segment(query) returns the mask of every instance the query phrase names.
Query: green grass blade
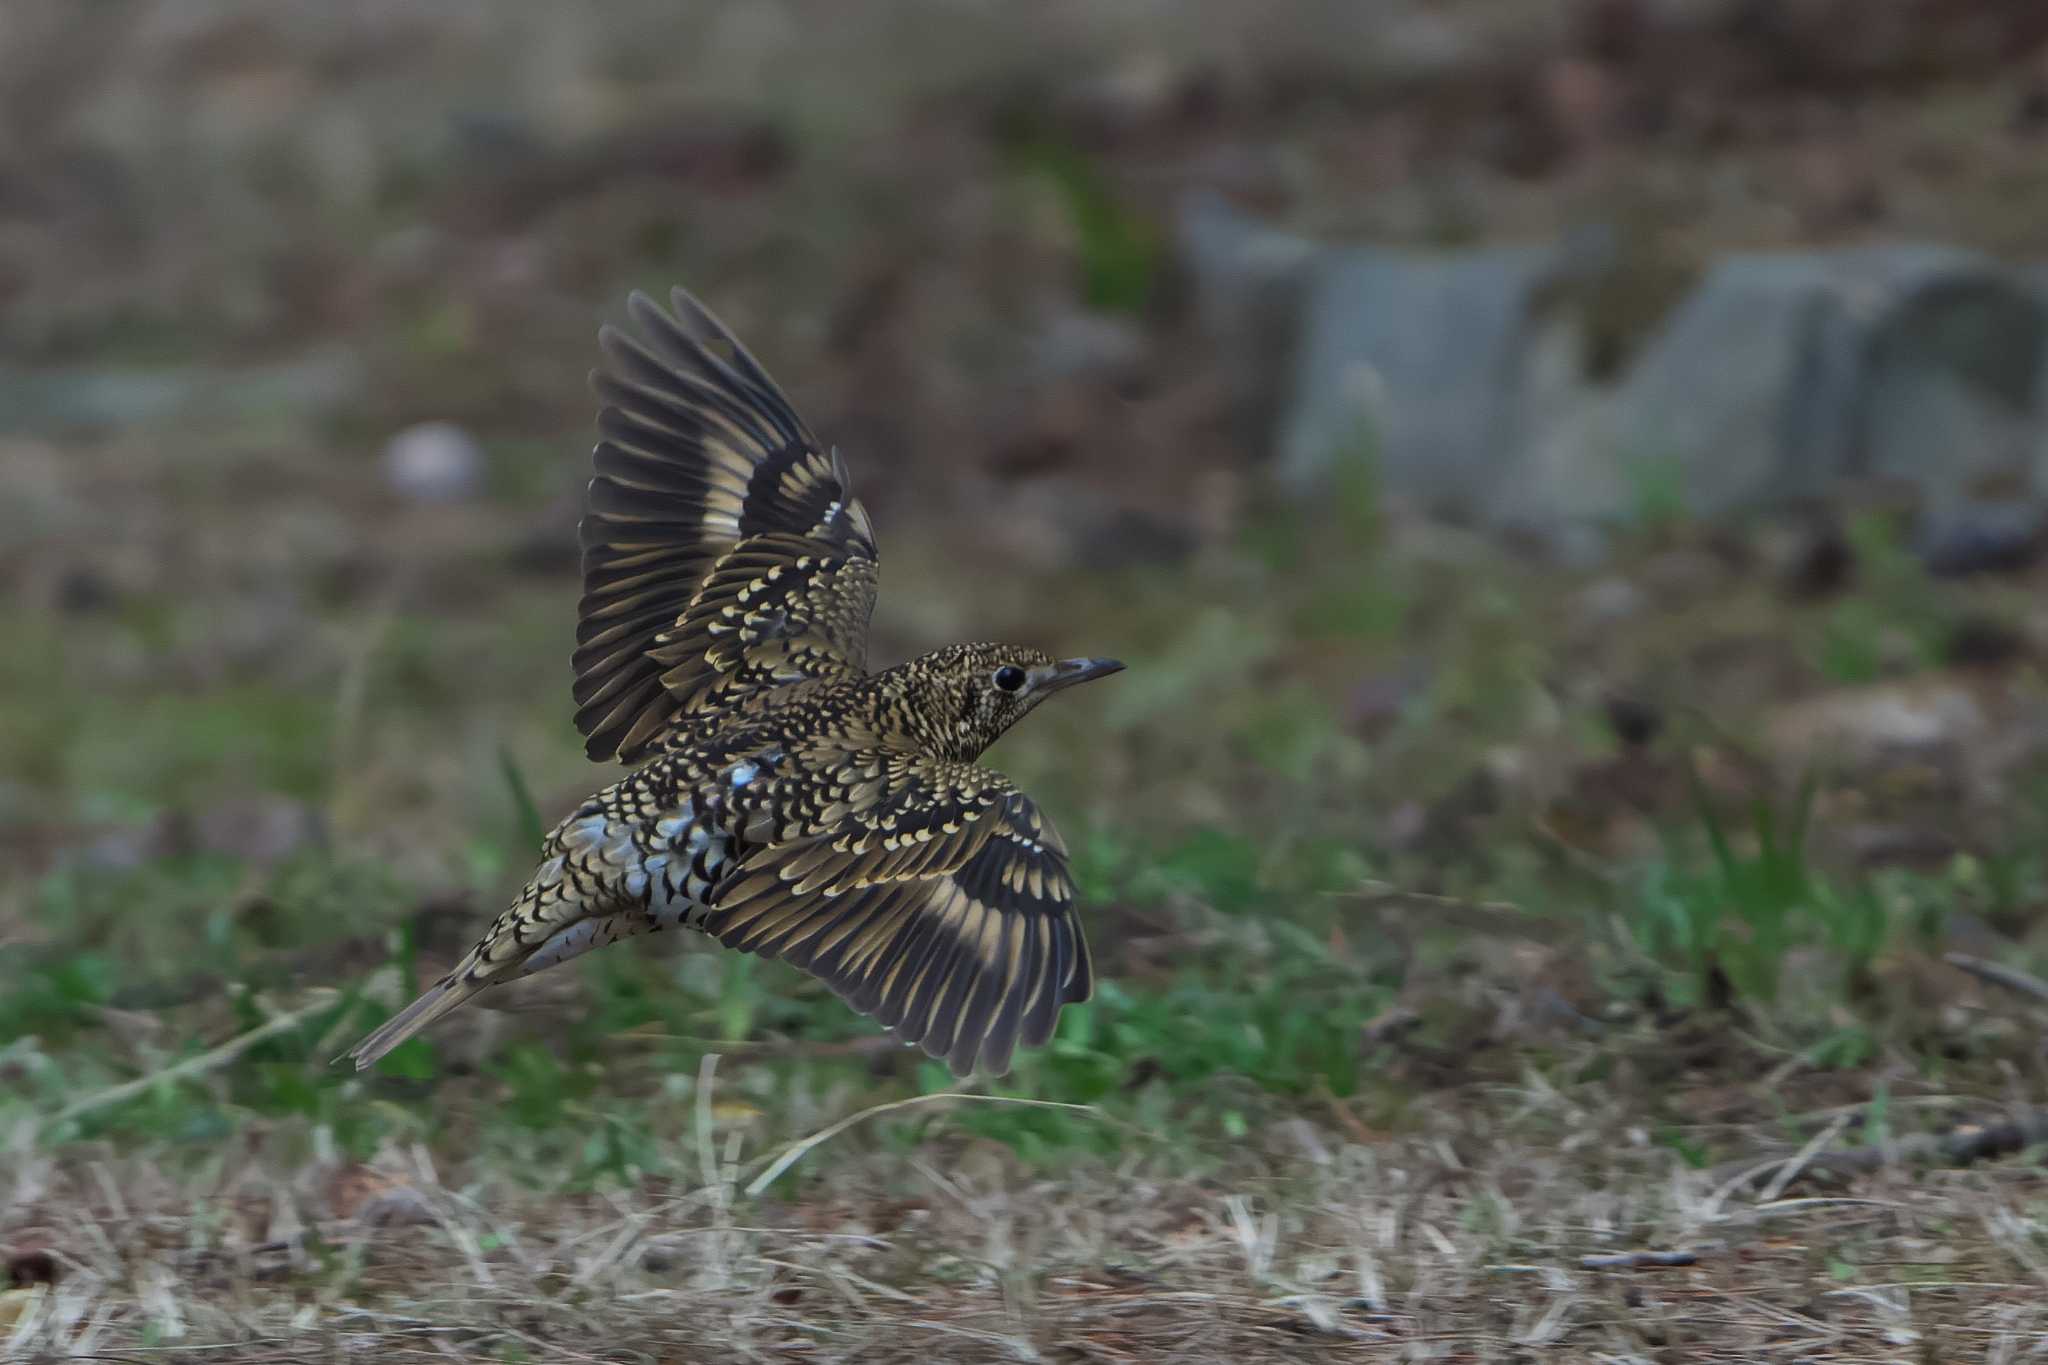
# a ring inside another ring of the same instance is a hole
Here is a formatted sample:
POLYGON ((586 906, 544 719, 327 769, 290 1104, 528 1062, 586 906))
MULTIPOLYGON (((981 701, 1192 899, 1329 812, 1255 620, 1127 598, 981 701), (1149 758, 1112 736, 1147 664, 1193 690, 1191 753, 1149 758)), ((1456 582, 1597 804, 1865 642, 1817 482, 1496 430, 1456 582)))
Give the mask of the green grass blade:
POLYGON ((538 849, 544 841, 546 832, 541 816, 522 771, 508 748, 501 745, 498 750, 499 765, 512 799, 515 813, 516 833, 522 847, 529 849, 538 849))

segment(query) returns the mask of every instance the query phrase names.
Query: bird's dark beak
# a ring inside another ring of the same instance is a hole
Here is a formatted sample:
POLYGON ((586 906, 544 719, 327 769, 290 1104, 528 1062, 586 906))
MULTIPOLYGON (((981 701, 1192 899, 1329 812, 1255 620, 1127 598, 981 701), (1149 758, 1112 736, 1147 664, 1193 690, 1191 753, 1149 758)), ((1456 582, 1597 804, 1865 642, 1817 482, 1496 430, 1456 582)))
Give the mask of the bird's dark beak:
POLYGON ((1109 658, 1084 658, 1057 661, 1038 685, 1040 691, 1051 692, 1119 672, 1126 667, 1121 661, 1109 658))

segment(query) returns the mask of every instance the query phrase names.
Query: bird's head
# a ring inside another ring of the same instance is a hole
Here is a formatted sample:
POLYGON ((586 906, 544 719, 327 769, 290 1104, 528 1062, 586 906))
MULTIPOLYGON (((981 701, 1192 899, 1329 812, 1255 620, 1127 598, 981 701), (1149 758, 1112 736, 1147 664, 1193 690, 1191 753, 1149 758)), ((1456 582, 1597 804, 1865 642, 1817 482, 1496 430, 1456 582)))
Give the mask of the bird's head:
POLYGON ((904 666, 907 698, 918 713, 917 727, 937 752, 962 761, 971 761, 1049 695, 1071 686, 1120 671, 1125 665, 1108 657, 1056 659, 1032 648, 1001 644, 979 643, 951 646, 926 655, 904 666))

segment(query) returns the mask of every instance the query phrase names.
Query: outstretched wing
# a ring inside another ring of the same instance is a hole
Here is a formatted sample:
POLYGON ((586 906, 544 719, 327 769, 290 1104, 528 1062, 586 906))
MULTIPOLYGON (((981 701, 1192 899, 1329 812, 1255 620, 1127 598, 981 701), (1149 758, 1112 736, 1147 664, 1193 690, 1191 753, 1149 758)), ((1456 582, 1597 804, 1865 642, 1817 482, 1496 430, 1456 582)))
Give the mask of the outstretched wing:
POLYGON ((634 761, 648 753, 676 717, 724 704, 740 693, 797 681, 865 672, 866 633, 877 583, 873 530, 836 452, 823 451, 768 375, 719 322, 687 293, 675 290, 673 317, 638 292, 627 305, 645 343, 607 326, 599 336, 609 364, 592 377, 603 403, 587 514, 581 523, 584 586, 574 659, 577 724, 592 759, 634 761))
POLYGON ((703 928, 730 947, 784 959, 828 983, 845 1001, 965 1076, 979 1063, 991 1075, 1005 1073, 1016 1045, 1039 1046, 1052 1037, 1061 1005, 1089 998, 1093 976, 1064 845, 1033 803, 1000 774, 972 765, 873 751, 844 755, 829 773, 822 800, 809 788, 810 831, 769 845, 751 854, 713 891, 703 928))

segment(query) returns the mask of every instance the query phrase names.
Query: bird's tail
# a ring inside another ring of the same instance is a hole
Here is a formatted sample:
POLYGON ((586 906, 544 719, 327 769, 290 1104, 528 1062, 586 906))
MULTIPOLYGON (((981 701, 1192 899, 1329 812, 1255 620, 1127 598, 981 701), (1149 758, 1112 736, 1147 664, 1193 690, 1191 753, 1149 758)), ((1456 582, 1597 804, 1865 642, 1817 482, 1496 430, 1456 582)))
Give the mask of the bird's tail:
POLYGON ((364 1038, 340 1058, 353 1060, 358 1071, 366 1069, 402 1043, 463 1004, 493 983, 475 978, 470 970, 474 964, 472 959, 467 959, 398 1013, 364 1038))

